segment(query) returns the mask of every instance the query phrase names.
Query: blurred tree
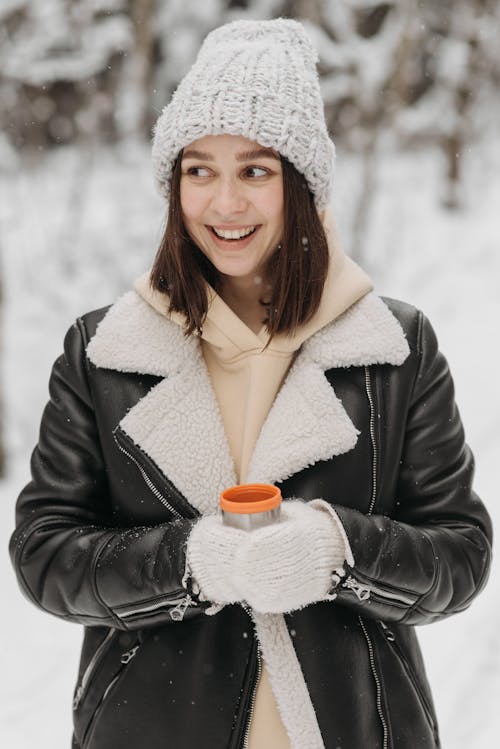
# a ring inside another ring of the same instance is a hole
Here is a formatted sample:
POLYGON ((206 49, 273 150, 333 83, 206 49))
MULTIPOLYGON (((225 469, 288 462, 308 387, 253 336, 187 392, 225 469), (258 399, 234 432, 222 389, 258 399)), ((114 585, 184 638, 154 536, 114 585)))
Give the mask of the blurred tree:
POLYGON ((70 142, 79 137, 112 137, 114 133, 114 93, 124 54, 133 43, 132 24, 126 12, 126 3, 120 0, 46 0, 42 3, 31 0, 4 0, 0 9, 0 124, 17 147, 40 146, 70 142))
POLYGON ((496 94, 500 78, 500 58, 497 53, 500 40, 500 4, 495 0, 445 0, 437 6, 430 0, 423 0, 419 17, 424 33, 419 34, 417 95, 411 98, 408 106, 399 111, 395 120, 395 130, 403 147, 434 143, 442 146, 447 166, 443 203, 450 208, 460 207, 460 181, 462 176, 464 156, 475 140, 482 137, 488 122, 498 123, 498 106, 500 102, 496 94))
POLYGON ((123 137, 138 136, 143 137, 144 133, 148 132, 153 124, 152 101, 152 84, 154 72, 154 13, 156 5, 156 0, 133 0, 129 5, 129 15, 132 22, 133 40, 128 53, 124 53, 124 63, 121 70, 120 80, 117 89, 117 105, 115 111, 115 117, 118 134, 123 137))

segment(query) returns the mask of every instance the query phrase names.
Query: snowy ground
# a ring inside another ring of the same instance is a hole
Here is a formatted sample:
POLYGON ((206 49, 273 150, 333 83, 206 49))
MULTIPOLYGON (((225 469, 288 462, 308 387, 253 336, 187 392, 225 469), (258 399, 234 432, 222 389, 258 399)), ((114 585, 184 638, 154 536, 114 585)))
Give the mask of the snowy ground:
MULTIPOLYGON (((20 596, 6 554, 16 495, 27 479, 29 453, 36 440, 39 418, 46 399, 50 365, 60 352, 63 334, 77 314, 111 302, 150 263, 158 240, 163 210, 151 184, 148 150, 133 145, 126 148, 89 150, 62 149, 37 163, 23 164, 20 172, 0 174, 0 243, 5 302, 2 324, 1 393, 7 416, 5 426, 9 452, 9 475, 0 485, 1 538, 2 558, 0 577, 6 602, 2 623, 0 718, 0 742, 10 749, 62 749, 69 746, 72 694, 82 630, 38 611, 20 596)), ((469 440, 477 456, 477 490, 486 500, 496 523, 500 514, 494 492, 500 440, 495 422, 500 406, 497 382, 500 266, 498 207, 500 200, 500 156, 497 149, 482 144, 468 153, 464 212, 451 215, 438 207, 443 166, 440 155, 430 151, 414 156, 386 155, 379 169, 366 263, 380 293, 405 299, 423 308, 432 320, 455 377, 457 396, 469 440)), ((490 749, 498 744, 495 715, 500 695, 500 650, 497 633, 500 602, 498 591, 499 569, 495 561, 490 585, 467 613, 419 630, 440 720, 444 749, 490 749)), ((359 177, 357 161, 338 154, 336 212, 345 245, 349 248, 350 219, 359 177)))

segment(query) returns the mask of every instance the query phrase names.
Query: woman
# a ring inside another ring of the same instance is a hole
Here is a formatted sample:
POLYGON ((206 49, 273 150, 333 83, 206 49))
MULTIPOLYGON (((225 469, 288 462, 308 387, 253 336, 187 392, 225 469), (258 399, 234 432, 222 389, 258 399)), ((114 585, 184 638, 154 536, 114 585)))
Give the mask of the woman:
POLYGON ((315 64, 317 57, 300 23, 282 20, 231 23, 212 32, 156 125, 153 153, 156 176, 169 205, 167 227, 152 269, 112 306, 83 315, 69 331, 51 377, 51 394, 32 461, 33 479, 20 495, 11 552, 22 590, 40 608, 86 627, 74 705, 75 749, 192 747, 280 749, 439 747, 437 721, 413 627, 465 609, 487 580, 492 530, 486 510, 471 488, 473 462, 454 401, 452 379, 428 319, 408 304, 374 296, 369 277, 340 251, 325 211, 330 194, 333 147, 326 130, 315 64), (248 532, 223 525, 217 511, 219 492, 232 484, 257 481, 278 484, 285 499, 280 523, 248 532))

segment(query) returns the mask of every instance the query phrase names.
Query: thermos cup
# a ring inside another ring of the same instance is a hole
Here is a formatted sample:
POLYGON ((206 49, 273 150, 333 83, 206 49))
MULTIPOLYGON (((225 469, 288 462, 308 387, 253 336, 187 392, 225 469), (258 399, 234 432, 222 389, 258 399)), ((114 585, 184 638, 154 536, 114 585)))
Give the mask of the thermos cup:
POLYGON ((243 484, 227 488, 220 494, 220 506, 224 524, 246 530, 251 530, 278 521, 280 516, 280 509, 282 498, 280 489, 270 484, 243 484))

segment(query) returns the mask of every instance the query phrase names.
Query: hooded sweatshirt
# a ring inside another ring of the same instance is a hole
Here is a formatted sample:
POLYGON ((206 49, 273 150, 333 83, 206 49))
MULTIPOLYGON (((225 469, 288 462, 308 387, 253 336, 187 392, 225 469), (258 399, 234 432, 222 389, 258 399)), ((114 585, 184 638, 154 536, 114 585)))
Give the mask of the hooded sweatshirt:
MULTIPOLYGON (((239 483, 244 483, 256 441, 273 402, 300 347, 309 337, 338 317, 373 288, 370 278, 340 249, 330 217, 326 214, 323 223, 329 245, 329 268, 319 308, 309 322, 299 327, 293 336, 275 335, 267 349, 268 336, 264 324, 258 332, 253 332, 231 309, 213 289, 209 287, 209 306, 201 337, 201 345, 205 361, 216 396, 239 483)), ((249 734, 248 749, 290 749, 290 744, 271 687, 265 662, 263 661, 260 679, 256 689, 254 709, 249 734)), ((166 295, 151 289, 148 272, 135 281, 135 289, 155 310, 183 326, 186 320, 182 314, 168 312, 169 299, 166 295)))

